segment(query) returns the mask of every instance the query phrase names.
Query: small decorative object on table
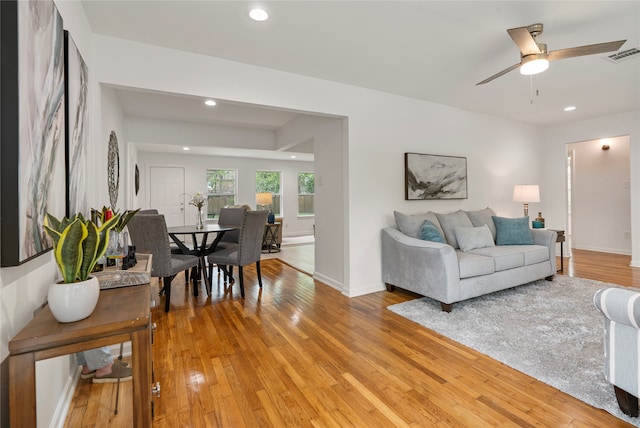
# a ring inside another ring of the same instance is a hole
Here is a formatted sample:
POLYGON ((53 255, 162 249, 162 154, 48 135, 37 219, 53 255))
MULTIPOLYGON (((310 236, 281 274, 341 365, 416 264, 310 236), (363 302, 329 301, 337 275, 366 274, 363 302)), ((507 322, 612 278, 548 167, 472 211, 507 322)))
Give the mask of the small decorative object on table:
POLYGON ((50 285, 48 292, 48 303, 54 317, 60 322, 72 322, 81 320, 91 315, 97 303, 100 289, 98 279, 91 275, 97 262, 106 254, 109 243, 110 233, 121 233, 129 219, 139 210, 131 211, 127 210, 122 215, 115 213, 104 207, 102 213, 92 209, 92 220, 86 219, 79 213, 72 217, 60 220, 47 213, 43 228, 53 241, 54 255, 57 265, 62 276, 62 281, 50 285), (101 224, 97 225, 98 218, 101 224))
POLYGON ((192 195, 186 195, 190 197, 189 204, 197 208, 196 227, 198 229, 202 229, 204 226, 205 220, 204 205, 207 199, 205 195, 201 192, 196 192, 192 195))
POLYGON ((542 214, 540 211, 538 214, 538 217, 533 220, 532 223, 532 228, 536 229, 540 229, 545 228, 545 220, 542 216, 542 214))
POLYGON ((99 227, 91 220, 86 220, 81 214, 77 214, 70 219, 65 217, 59 220, 47 213, 43 228, 51 238, 53 242, 55 260, 62 276, 62 281, 50 285, 48 292, 48 303, 54 317, 60 322, 75 322, 87 317, 94 311, 99 295, 99 282, 95 276, 90 276, 96 263, 105 254, 108 243, 109 232, 120 219, 119 215, 114 216, 105 222, 99 227))

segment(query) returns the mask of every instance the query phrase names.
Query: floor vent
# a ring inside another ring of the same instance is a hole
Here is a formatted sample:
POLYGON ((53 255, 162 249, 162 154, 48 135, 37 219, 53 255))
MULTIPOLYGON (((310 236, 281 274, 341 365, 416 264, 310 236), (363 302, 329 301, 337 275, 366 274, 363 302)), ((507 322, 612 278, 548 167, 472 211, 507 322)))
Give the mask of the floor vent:
POLYGON ((632 58, 636 56, 634 55, 640 54, 640 49, 636 48, 632 48, 632 49, 625 50, 608 56, 606 58, 610 61, 616 63, 614 62, 619 62, 625 60, 631 59, 632 58))

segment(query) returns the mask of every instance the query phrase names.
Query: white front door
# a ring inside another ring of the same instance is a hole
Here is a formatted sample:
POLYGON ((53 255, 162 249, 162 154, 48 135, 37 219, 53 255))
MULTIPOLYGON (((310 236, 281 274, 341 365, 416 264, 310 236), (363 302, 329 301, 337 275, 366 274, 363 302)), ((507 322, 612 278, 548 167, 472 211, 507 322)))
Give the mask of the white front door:
POLYGON ((149 187, 150 191, 149 208, 154 208, 164 215, 167 227, 176 226, 180 226, 185 224, 185 212, 184 180, 185 172, 183 167, 173 167, 149 166, 149 187))

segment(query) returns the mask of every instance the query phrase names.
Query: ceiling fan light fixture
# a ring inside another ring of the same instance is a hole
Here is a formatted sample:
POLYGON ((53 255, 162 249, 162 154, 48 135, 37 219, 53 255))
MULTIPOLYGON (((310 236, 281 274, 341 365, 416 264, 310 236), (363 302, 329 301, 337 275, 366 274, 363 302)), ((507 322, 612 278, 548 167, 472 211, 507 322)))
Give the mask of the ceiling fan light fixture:
POLYGON ((546 58, 546 54, 536 54, 534 55, 529 55, 523 58, 520 68, 520 73, 523 75, 533 75, 538 74, 548 69, 549 65, 549 62, 546 58))

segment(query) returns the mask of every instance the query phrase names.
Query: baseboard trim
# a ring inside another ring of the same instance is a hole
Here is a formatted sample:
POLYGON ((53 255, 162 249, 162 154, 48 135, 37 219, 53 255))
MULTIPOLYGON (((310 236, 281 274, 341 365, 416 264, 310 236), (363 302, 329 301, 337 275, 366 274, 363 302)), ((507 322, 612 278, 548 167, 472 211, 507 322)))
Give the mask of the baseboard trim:
POLYGON ((625 250, 606 248, 595 247, 583 246, 579 246, 573 245, 573 249, 581 250, 598 252, 616 254, 631 256, 631 251, 625 250))
POLYGON ((331 278, 325 276, 316 272, 317 273, 314 273, 312 277, 316 280, 321 282, 341 292, 342 293, 344 293, 344 285, 340 282, 336 281, 331 278))
POLYGON ((79 365, 76 370, 71 373, 63 389, 61 398, 58 402, 51 422, 51 427, 59 428, 63 428, 72 403, 73 398, 78 381, 79 381, 82 368, 79 365))
POLYGON ((383 291, 387 288, 383 286, 385 285, 380 284, 380 285, 363 288, 361 288, 354 290, 350 290, 348 297, 352 298, 377 292, 383 291))

